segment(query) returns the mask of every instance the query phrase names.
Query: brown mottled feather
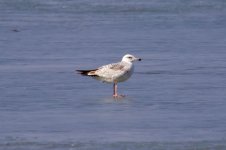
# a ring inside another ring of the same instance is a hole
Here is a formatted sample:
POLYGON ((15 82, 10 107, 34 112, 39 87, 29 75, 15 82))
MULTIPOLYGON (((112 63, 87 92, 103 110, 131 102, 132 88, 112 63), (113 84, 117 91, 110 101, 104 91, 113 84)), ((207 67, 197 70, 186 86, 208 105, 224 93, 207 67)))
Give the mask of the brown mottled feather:
POLYGON ((110 69, 115 70, 123 70, 124 66, 119 64, 112 64, 112 67, 111 65, 110 69))

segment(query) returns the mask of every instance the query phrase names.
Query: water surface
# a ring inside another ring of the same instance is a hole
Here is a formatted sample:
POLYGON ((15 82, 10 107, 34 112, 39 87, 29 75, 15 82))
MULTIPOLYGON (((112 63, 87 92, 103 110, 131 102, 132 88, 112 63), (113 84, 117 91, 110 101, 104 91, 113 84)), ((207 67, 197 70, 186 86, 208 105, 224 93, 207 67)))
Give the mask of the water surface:
POLYGON ((74 1, 66 0, 49 0, 45 1, 31 0, 1 0, 0 5, 0 100, 0 149, 122 149, 226 149, 226 143, 226 100, 226 34, 226 2, 222 0, 190 1, 181 0, 165 1, 158 1, 138 0, 132 1, 98 0, 94 2, 89 0, 78 0, 74 1), (135 72, 131 79, 124 83, 119 84, 119 92, 126 95, 126 99, 115 101, 112 97, 112 84, 103 84, 92 79, 80 76, 73 71, 77 69, 90 69, 105 64, 120 61, 122 56, 128 52, 144 59, 135 64, 135 72))

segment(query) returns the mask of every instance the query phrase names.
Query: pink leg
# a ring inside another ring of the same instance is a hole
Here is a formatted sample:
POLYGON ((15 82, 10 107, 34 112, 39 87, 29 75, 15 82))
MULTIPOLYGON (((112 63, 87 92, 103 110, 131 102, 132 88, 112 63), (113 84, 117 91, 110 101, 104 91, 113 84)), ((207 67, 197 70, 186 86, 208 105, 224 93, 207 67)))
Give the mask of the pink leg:
POLYGON ((117 83, 114 83, 113 88, 113 97, 117 99, 124 98, 126 96, 122 95, 118 95, 117 90, 117 83))
POLYGON ((117 83, 114 83, 113 88, 113 97, 117 97, 118 96, 117 91, 117 83))

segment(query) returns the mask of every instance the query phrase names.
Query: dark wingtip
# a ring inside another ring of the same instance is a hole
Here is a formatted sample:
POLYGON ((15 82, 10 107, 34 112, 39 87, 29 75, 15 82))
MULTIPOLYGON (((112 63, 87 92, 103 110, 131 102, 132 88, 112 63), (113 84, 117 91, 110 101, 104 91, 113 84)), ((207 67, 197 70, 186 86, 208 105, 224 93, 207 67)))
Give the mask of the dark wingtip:
MULTIPOLYGON (((88 72, 94 71, 96 70, 76 70, 78 74, 85 75, 86 76, 90 73, 88 72)), ((93 75, 88 75, 91 76, 93 75)))
POLYGON ((75 70, 76 73, 82 75, 87 75, 87 72, 86 72, 82 70, 75 70))

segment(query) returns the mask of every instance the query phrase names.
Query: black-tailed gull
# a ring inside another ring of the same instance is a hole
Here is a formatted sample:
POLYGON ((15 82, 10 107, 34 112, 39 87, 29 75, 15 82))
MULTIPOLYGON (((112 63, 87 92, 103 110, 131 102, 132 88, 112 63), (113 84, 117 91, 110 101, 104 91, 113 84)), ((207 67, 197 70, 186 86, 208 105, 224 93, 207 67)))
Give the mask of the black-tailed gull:
POLYGON ((122 58, 121 62, 105 65, 96 69, 88 70, 77 70, 81 75, 90 76, 94 78, 103 82, 110 83, 114 83, 113 86, 113 97, 116 98, 121 97, 117 92, 117 83, 125 81, 130 78, 134 70, 134 66, 132 62, 137 61, 141 61, 141 59, 129 54, 127 54, 122 58))

